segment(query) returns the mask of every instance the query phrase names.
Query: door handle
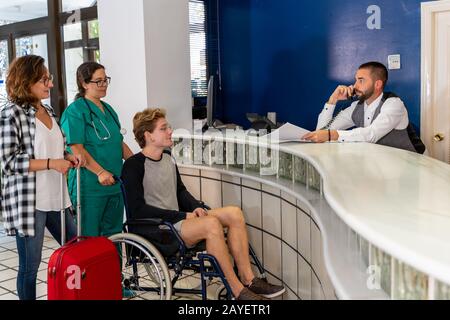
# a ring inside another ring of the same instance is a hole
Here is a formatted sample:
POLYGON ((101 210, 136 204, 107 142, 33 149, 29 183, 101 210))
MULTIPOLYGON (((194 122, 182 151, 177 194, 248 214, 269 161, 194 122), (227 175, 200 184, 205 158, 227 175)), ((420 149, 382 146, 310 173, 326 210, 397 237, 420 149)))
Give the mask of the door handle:
POLYGON ((433 138, 434 140, 434 141, 438 142, 443 141, 445 137, 443 133, 438 133, 436 134, 435 134, 433 138))

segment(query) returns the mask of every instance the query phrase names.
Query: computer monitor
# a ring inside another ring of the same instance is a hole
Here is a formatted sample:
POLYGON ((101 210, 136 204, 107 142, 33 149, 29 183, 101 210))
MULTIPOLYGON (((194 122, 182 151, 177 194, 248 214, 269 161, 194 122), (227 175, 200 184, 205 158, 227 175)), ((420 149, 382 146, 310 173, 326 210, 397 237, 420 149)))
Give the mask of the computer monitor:
POLYGON ((208 82, 207 95, 207 102, 206 106, 207 112, 207 123, 208 127, 213 127, 214 115, 216 104, 216 96, 217 92, 216 89, 215 76, 211 75, 208 82))

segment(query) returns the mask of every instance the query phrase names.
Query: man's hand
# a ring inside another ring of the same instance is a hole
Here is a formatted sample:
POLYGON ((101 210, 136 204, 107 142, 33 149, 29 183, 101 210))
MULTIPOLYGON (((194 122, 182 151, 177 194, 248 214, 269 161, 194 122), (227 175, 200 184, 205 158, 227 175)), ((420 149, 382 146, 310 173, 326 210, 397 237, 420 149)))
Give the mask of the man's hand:
POLYGON ((188 212, 187 214, 186 212, 186 220, 191 219, 197 218, 197 215, 196 214, 192 212, 188 212))
POLYGON ((351 85, 352 86, 339 85, 330 97, 327 103, 331 105, 336 105, 337 101, 342 100, 346 100, 353 96, 354 91, 354 87, 351 85))
POLYGON ((192 212, 198 217, 206 216, 207 215, 207 211, 203 208, 197 208, 192 212))
POLYGON ((339 135, 337 131, 335 130, 330 130, 330 137, 329 135, 328 130, 317 130, 319 131, 314 131, 307 134, 302 137, 302 139, 308 140, 319 143, 329 141, 329 137, 330 141, 334 141, 338 139, 339 135))

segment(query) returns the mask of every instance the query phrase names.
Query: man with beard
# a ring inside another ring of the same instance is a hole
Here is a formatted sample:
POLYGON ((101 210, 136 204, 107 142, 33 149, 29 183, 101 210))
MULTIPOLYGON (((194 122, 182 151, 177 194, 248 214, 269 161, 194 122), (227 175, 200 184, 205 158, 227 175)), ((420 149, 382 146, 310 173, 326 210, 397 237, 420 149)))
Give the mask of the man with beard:
POLYGON ((413 144, 409 135, 413 129, 409 122, 407 109, 401 99, 394 94, 383 92, 388 79, 388 72, 385 66, 378 62, 369 62, 360 66, 356 72, 354 85, 349 86, 339 85, 330 97, 319 117, 316 131, 309 133, 301 138, 315 142, 337 141, 342 142, 370 142, 407 150, 414 152, 419 152, 413 144), (348 108, 342 111, 333 119, 333 114, 337 101, 351 99, 355 94, 358 100, 353 102, 348 108), (354 129, 346 130, 354 127, 354 129))

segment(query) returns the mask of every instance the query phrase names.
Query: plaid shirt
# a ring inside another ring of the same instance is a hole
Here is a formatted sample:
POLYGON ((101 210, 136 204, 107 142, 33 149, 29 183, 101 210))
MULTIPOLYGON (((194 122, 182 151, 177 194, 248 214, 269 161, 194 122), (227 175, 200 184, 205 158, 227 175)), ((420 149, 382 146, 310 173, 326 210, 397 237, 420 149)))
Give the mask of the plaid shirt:
MULTIPOLYGON (((34 145, 36 125, 35 109, 30 105, 19 106, 14 104, 9 104, 0 109, 0 159, 2 172, 1 183, 1 208, 4 221, 4 226, 8 235, 12 236, 17 234, 25 236, 35 236, 35 213, 36 191, 36 176, 35 172, 29 172, 30 160, 34 158, 34 145)), ((49 106, 44 106, 52 117, 56 117, 53 109, 49 106)))

